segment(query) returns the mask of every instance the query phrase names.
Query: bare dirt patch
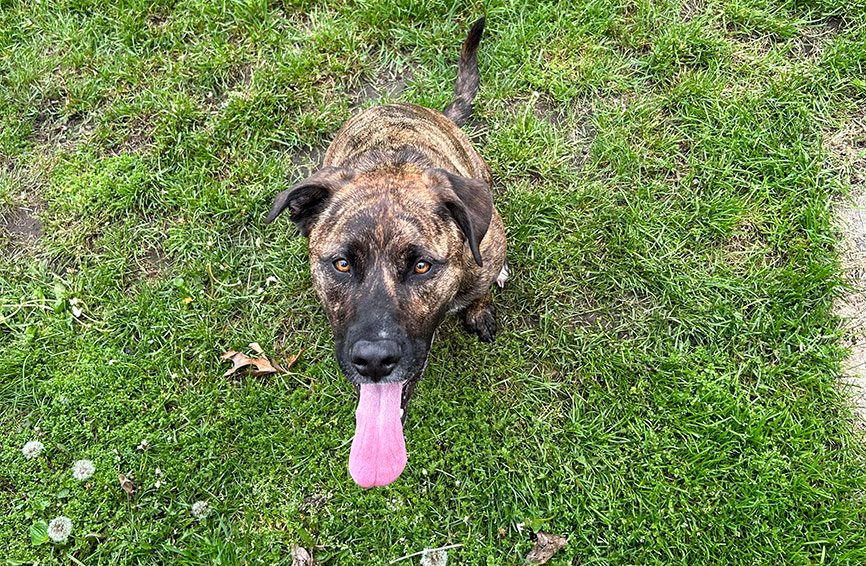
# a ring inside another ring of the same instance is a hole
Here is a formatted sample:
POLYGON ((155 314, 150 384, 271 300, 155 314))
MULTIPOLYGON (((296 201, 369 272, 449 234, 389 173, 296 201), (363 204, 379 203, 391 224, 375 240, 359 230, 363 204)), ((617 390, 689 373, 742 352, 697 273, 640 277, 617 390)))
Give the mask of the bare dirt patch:
POLYGON ((106 152, 109 156, 118 156, 124 154, 133 154, 141 152, 154 145, 154 137, 155 127, 150 116, 142 116, 133 119, 127 123, 127 127, 123 133, 115 139, 106 140, 107 147, 106 152))
POLYGON ((414 78, 414 74, 410 67, 396 69, 387 67, 381 69, 374 77, 362 79, 359 85, 349 90, 348 94, 351 102, 350 108, 355 109, 369 102, 378 101, 383 98, 394 98, 404 91, 414 78))
POLYGON ((24 252, 42 239, 42 223, 38 216, 46 209, 44 205, 40 203, 16 205, 11 211, 0 220, 0 228, 9 241, 8 246, 15 255, 19 252, 24 252))
POLYGON ((686 0, 682 5, 680 11, 680 16, 683 21, 690 21, 696 18, 705 8, 705 3, 701 0, 686 0))
POLYGON ((252 64, 249 63, 235 66, 230 72, 224 83, 217 85, 213 90, 207 94, 207 103, 214 111, 226 105, 229 97, 234 93, 241 93, 246 90, 252 80, 254 69, 252 64))
POLYGON ((843 19, 832 17, 822 23, 805 28, 802 34, 792 40, 789 44, 790 48, 787 55, 794 60, 802 62, 804 61, 813 62, 818 59, 823 55, 827 43, 838 33, 843 24, 843 19))
POLYGON ((849 177, 852 190, 848 199, 836 205, 836 220, 840 235, 841 258, 849 289, 836 303, 836 312, 845 319, 845 336, 851 351, 843 368, 844 374, 842 385, 850 394, 852 407, 858 420, 858 428, 866 428, 866 109, 862 109, 855 117, 838 131, 825 138, 824 146, 842 166, 844 171, 849 177))
POLYGON ((851 351, 844 367, 844 385, 849 389, 853 406, 861 427, 866 427, 866 191, 852 196, 852 200, 837 207, 837 218, 843 236, 840 243, 842 247, 842 260, 850 290, 836 302, 836 312, 846 320, 846 340, 851 351))
POLYGON ((144 272, 147 279, 153 279, 161 277, 166 268, 170 266, 162 246, 155 245, 147 250, 140 262, 141 267, 144 272))
POLYGON ((597 303, 590 297, 579 298, 570 311, 576 313, 567 318, 566 328, 573 332, 583 329, 593 331, 614 332, 618 340, 622 341, 634 338, 636 329, 635 321, 644 319, 653 311, 658 308, 655 301, 651 297, 631 291, 626 291, 604 304, 597 303))
POLYGON ((299 179, 308 177, 321 166, 327 147, 325 146, 320 146, 301 150, 293 154, 290 158, 295 177, 299 179))
POLYGON ((765 266, 779 266, 783 259, 782 255, 774 248, 764 232, 751 218, 746 217, 740 220, 733 230, 732 234, 723 242, 722 247, 725 259, 729 265, 736 269, 743 268, 755 262, 765 266))
POLYGON ((158 32, 162 32, 165 31, 167 23, 169 19, 170 15, 162 12, 158 12, 148 16, 147 21, 147 25, 154 30, 158 32))
MULTIPOLYGON (((535 118, 546 122, 555 129, 563 134, 572 146, 571 157, 569 161, 572 169, 576 171, 582 168, 589 157, 590 149, 597 133, 593 120, 595 115, 593 107, 589 101, 577 100, 565 103, 559 102, 549 96, 536 92, 530 94, 507 99, 504 102, 511 113, 516 116, 521 113, 525 112, 530 108, 535 118)), ((615 101, 610 101, 611 105, 619 106, 622 101, 618 96, 615 101)))
POLYGON ((94 128, 92 117, 77 113, 64 116, 63 109, 66 103, 65 97, 51 97, 43 101, 33 123, 32 140, 38 145, 51 150, 69 150, 75 147, 79 142, 88 139, 94 128))

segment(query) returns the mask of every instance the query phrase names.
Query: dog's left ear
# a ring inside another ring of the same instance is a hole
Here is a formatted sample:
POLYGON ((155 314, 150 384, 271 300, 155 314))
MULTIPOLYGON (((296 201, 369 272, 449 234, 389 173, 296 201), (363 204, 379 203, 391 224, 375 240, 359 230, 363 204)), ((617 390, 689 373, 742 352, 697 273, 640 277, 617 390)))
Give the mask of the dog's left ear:
POLYGON ((492 215, 493 207, 491 187, 481 180, 462 177, 436 168, 426 170, 424 174, 429 187, 439 195, 445 212, 454 220, 467 240, 474 259, 478 266, 483 266, 479 247, 488 229, 492 215))
POLYGON ((336 167, 324 167, 305 180, 279 193, 275 198, 270 211, 264 223, 270 223, 288 207, 292 221, 299 227, 303 236, 308 237, 316 217, 324 209, 332 194, 354 177, 354 172, 350 170, 336 167))

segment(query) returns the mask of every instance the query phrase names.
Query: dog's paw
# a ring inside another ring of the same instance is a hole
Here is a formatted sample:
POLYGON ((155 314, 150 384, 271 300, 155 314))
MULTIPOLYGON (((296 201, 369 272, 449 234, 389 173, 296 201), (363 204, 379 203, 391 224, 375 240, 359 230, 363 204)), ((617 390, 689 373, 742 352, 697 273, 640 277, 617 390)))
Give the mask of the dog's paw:
POLYGON ((467 329, 478 336, 481 341, 489 343, 494 342, 496 336, 497 330, 496 309, 492 302, 488 302, 479 308, 470 308, 466 310, 464 320, 467 329))

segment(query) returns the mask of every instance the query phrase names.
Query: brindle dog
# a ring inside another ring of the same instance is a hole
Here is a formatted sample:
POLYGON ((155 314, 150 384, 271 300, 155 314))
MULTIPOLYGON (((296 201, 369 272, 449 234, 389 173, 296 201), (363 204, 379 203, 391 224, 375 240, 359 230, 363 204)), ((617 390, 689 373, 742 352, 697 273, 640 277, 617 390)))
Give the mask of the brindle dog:
POLYGON ((462 311, 466 326, 486 342, 495 339, 496 315, 490 291, 493 282, 502 285, 507 277, 506 240, 502 221, 492 202, 490 170, 459 127, 469 118, 479 85, 477 50, 485 24, 482 17, 473 25, 462 47, 453 102, 442 112, 412 104, 388 104, 367 109, 344 123, 326 153, 322 168, 307 179, 277 195, 266 221, 270 223, 286 208, 303 235, 308 237, 312 278, 332 326, 336 356, 343 373, 361 391, 349 468, 354 481, 363 486, 386 485, 397 478, 407 464, 402 428, 413 389, 423 374, 435 329, 447 313, 462 311))

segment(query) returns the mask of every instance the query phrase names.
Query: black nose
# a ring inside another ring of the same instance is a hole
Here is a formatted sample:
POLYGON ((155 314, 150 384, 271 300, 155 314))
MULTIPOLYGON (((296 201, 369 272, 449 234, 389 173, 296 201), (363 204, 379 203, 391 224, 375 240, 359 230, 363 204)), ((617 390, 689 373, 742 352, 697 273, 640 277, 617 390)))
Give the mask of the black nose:
POLYGON ((351 361, 353 365, 361 375, 376 381, 390 374, 400 361, 402 352, 399 344, 391 340, 384 340, 370 341, 360 340, 353 345, 351 352, 351 361))

